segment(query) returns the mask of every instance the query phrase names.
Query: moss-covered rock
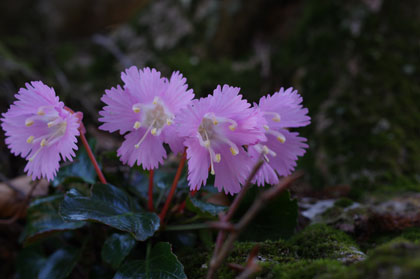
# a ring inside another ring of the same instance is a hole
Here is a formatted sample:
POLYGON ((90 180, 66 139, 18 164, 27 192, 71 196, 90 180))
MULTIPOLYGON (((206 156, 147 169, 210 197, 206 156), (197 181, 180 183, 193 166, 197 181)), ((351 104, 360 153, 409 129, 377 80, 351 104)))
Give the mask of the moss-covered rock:
POLYGON ((360 251, 356 243, 347 235, 344 232, 336 230, 328 226, 321 224, 315 224, 306 228, 300 233, 293 237, 290 241, 291 246, 298 257, 310 259, 321 259, 326 258, 339 260, 345 263, 350 263, 362 260, 365 258, 365 254, 360 251))
POLYGON ((288 263, 284 264, 280 264, 273 267, 272 274, 264 278, 289 279, 297 279, 295 278, 304 279, 311 279, 326 273, 335 273, 340 272, 345 268, 341 262, 336 260, 324 259, 317 260, 301 260, 288 263))
POLYGON ((340 270, 339 272, 329 273, 319 277, 323 279, 355 279, 359 278, 368 279, 387 279, 391 278, 395 279, 418 278, 420 271, 420 245, 408 241, 403 239, 396 239, 396 240, 378 247, 369 253, 369 257, 364 261, 340 270))

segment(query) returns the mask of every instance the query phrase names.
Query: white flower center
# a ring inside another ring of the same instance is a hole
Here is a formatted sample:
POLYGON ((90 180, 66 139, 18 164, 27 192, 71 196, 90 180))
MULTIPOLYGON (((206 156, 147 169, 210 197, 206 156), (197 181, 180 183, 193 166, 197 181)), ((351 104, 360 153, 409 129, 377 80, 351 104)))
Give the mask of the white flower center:
POLYGON ((147 127, 146 132, 140 140, 135 146, 135 148, 139 148, 141 144, 149 133, 155 136, 159 136, 166 125, 171 125, 173 121, 174 115, 170 112, 159 98, 156 96, 151 104, 146 104, 138 103, 133 105, 132 109, 134 113, 139 114, 139 119, 133 124, 133 128, 137 130, 141 127, 147 127))
POLYGON ((64 119, 59 113, 55 107, 51 106, 40 106, 36 114, 30 117, 25 120, 25 125, 28 127, 32 126, 34 123, 39 122, 44 125, 48 128, 48 132, 40 136, 36 137, 32 135, 27 138, 27 143, 31 144, 35 144, 39 143, 39 147, 36 151, 29 159, 29 161, 32 161, 44 147, 49 146, 55 143, 61 139, 65 135, 67 128, 67 119, 64 119))
POLYGON ((215 148, 221 144, 225 144, 229 145, 231 153, 236 156, 239 152, 237 145, 230 140, 224 133, 225 133, 222 129, 223 124, 229 125, 228 128, 232 131, 236 130, 237 125, 236 121, 226 118, 222 117, 218 117, 213 113, 208 113, 204 115, 204 116, 198 129, 197 136, 199 140, 201 146, 205 147, 208 151, 210 156, 210 162, 211 174, 215 174, 214 166, 214 162, 219 163, 221 160, 221 154, 215 152, 215 148))

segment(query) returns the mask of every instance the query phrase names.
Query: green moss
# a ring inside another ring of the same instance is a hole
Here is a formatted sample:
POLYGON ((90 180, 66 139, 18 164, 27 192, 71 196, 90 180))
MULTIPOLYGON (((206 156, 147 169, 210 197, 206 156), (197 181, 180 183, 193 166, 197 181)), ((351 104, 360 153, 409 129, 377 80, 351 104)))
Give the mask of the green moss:
POLYGON ((359 260, 363 258, 364 254, 358 250, 358 247, 350 237, 341 231, 336 230, 323 224, 317 224, 306 227, 303 231, 292 238, 290 242, 297 255, 302 258, 315 259, 329 258, 334 259, 339 259, 346 262, 350 261, 350 262, 359 260))
POLYGON ((184 266, 184 270, 188 278, 192 279, 205 278, 208 269, 207 269, 209 258, 210 257, 208 252, 204 250, 190 249, 185 249, 182 253, 178 253, 177 255, 180 261, 184 266))
POLYGON ((276 265, 273 269, 271 278, 282 279, 297 279, 295 278, 304 279, 311 279, 326 273, 334 273, 342 271, 344 267, 342 263, 336 260, 324 259, 317 260, 302 260, 285 264, 276 265))
POLYGON ((417 244, 420 244, 420 227, 414 227, 406 229, 401 233, 400 237, 401 237, 405 239, 413 242, 417 244))
POLYGON ((337 200, 334 204, 334 206, 339 207, 345 208, 350 206, 354 203, 353 200, 352 200, 348 198, 341 198, 337 200))
POLYGON ((418 260, 420 256, 420 245, 409 242, 406 240, 400 238, 378 247, 370 252, 368 258, 364 261, 343 269, 338 272, 331 273, 318 277, 324 279, 354 279, 358 278, 371 279, 386 279, 391 278, 395 279, 412 278, 417 278, 420 271, 420 261, 418 260))

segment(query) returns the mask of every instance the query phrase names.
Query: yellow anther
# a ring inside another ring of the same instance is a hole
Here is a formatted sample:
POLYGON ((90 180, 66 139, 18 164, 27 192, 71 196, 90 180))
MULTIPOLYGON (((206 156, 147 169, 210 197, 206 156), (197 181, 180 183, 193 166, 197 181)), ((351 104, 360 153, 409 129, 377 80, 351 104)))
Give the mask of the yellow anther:
POLYGON ((215 153, 215 162, 218 163, 221 161, 221 154, 217 153, 216 155, 215 153))
POLYGON ((166 121, 167 125, 169 126, 173 124, 173 121, 172 120, 168 118, 166 121))
POLYGON ((54 121, 51 121, 47 123, 48 128, 50 128, 55 125, 54 121))
POLYGON ((283 135, 279 135, 278 137, 277 135, 277 140, 282 143, 283 143, 287 140, 286 139, 283 135))
POLYGON ((214 168, 211 168, 211 174, 214 175, 215 175, 215 173, 214 168))
POLYGON ((45 115, 45 113, 42 108, 39 108, 37 112, 37 114, 41 116, 44 115, 45 115))
POLYGON ((234 125, 230 125, 229 128, 231 131, 235 131, 236 130, 236 126, 234 125))
POLYGON ((29 136, 31 137, 28 137, 26 142, 30 144, 31 143, 33 142, 34 138, 34 136, 29 136))
POLYGON ((135 105, 134 106, 133 104, 132 109, 134 113, 139 113, 140 111, 140 107, 135 105))
POLYGON ((32 126, 34 123, 34 121, 32 120, 27 119, 25 122, 25 125, 28 127, 32 126))
POLYGON ((279 115, 277 115, 273 117, 272 120, 276 122, 280 122, 280 120, 281 120, 279 115))
POLYGON ((155 136, 157 134, 157 130, 158 129, 154 128, 151 130, 151 134, 155 136))
POLYGON ((135 145, 135 148, 138 149, 140 145, 139 143, 135 145))
POLYGON ((47 144, 47 140, 45 139, 43 139, 40 144, 41 147, 45 147, 47 144))
POLYGON ((138 129, 141 127, 141 123, 138 121, 136 121, 133 126, 133 128, 137 130, 138 129))
POLYGON ((159 102, 159 98, 157 97, 155 97, 152 103, 155 105, 159 102))
POLYGON ((265 154, 268 154, 269 153, 269 149, 265 144, 262 148, 262 152, 265 154))
POLYGON ((215 119, 213 119, 213 123, 214 125, 218 125, 220 123, 215 119))
POLYGON ((231 150, 232 155, 234 155, 234 156, 238 154, 238 150, 233 147, 230 147, 230 152, 231 150))
POLYGON ((267 132, 269 130, 269 126, 268 125, 264 125, 263 127, 267 132))

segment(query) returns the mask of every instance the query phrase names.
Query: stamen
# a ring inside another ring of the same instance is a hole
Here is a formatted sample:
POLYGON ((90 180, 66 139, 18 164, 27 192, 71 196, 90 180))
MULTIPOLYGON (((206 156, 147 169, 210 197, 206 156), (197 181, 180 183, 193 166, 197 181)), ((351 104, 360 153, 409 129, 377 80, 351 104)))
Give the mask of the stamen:
POLYGON ((141 127, 141 123, 138 121, 137 120, 134 124, 133 128, 137 130, 138 129, 141 127))
POLYGON ((39 107, 38 112, 37 110, 37 115, 41 116, 45 115, 45 111, 44 113, 43 107, 39 107))
POLYGON ((285 135, 280 134, 282 135, 277 136, 277 140, 282 143, 285 143, 286 139, 284 136, 285 135))
POLYGON ((156 135, 157 131, 156 127, 155 129, 154 127, 151 131, 151 133, 154 137, 156 135))
POLYGON ((154 99, 152 103, 155 105, 159 102, 159 97, 155 96, 157 97, 154 97, 154 99))
POLYGON ((34 123, 35 122, 31 119, 26 119, 25 121, 25 125, 28 127, 32 126, 34 123))
POLYGON ((263 127, 267 132, 269 130, 269 126, 268 125, 264 125, 263 127))
POLYGON ((279 114, 275 112, 264 112, 264 115, 270 115, 274 116, 272 118, 272 120, 276 122, 280 122, 281 120, 281 118, 279 114))
POLYGON ((141 105, 139 104, 134 104, 132 107, 133 112, 135 113, 139 113, 141 110, 141 105))
POLYGON ((207 148, 211 146, 209 145, 211 145, 210 140, 207 140, 203 142, 205 147, 207 148))
POLYGON ((214 166, 214 162, 219 163, 221 158, 220 154, 215 154, 214 150, 209 146, 207 149, 208 149, 210 156, 210 160, 211 174, 214 175, 215 173, 214 166), (217 156, 218 155, 220 156, 217 156))
POLYGON ((204 116, 204 117, 209 119, 209 117, 214 125, 218 125, 220 123, 230 123, 229 129, 232 131, 234 131, 238 125, 236 121, 235 120, 223 117, 215 116, 214 113, 209 113, 204 116))
POLYGON ((285 136, 281 133, 277 131, 273 130, 267 130, 266 132, 269 134, 274 135, 279 142, 284 143, 286 140, 285 136))
POLYGON ((33 142, 34 138, 34 136, 30 136, 28 137, 26 142, 29 144, 31 144, 33 142))
POLYGON ((143 141, 144 141, 150 131, 151 131, 156 120, 157 119, 153 120, 151 124, 146 131, 143 136, 138 143, 133 146, 137 149, 138 149, 143 141))
POLYGON ((239 152, 239 150, 236 144, 235 144, 226 137, 220 137, 219 139, 224 142, 228 144, 230 147, 230 151, 232 154, 232 155, 236 156, 239 152))
POLYGON ((62 121, 58 116, 58 118, 54 120, 47 123, 48 128, 50 128, 62 122, 62 121))
POLYGON ((173 124, 173 121, 172 120, 168 118, 166 121, 166 124, 169 126, 173 124))
POLYGON ((41 147, 45 147, 48 143, 46 139, 42 139, 41 143, 40 144, 41 147))
POLYGON ((39 153, 42 149, 43 147, 42 146, 39 148, 38 149, 34 154, 35 155, 33 155, 28 159, 31 163, 34 159, 39 153))

